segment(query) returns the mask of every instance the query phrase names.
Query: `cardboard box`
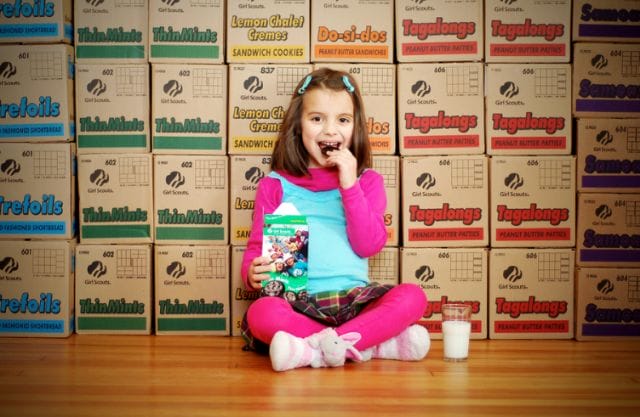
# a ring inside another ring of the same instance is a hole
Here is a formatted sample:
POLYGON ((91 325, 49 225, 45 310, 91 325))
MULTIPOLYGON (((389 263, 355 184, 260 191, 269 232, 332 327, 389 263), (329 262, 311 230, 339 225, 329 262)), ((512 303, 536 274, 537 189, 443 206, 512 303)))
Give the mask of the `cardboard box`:
POLYGON ((76 332, 80 334, 151 334, 153 305, 152 300, 152 254, 151 245, 89 245, 81 244, 76 247, 76 281, 75 290, 76 332))
POLYGON ((578 256, 577 264, 581 266, 628 267, 640 267, 640 194, 611 194, 578 194, 578 240, 577 244, 578 256))
POLYGON ((396 57, 399 62, 433 62, 462 61, 481 61, 484 55, 484 43, 483 20, 484 8, 482 0, 471 0, 463 2, 456 2, 449 0, 433 0, 426 3, 409 0, 395 0, 396 57))
POLYGON ((489 237, 489 192, 488 157, 480 156, 448 156, 402 157, 402 197, 403 247, 480 247, 488 245, 489 237))
POLYGON ((72 43, 73 35, 72 0, 63 0, 27 1, 16 1, 4 3, 2 9, 2 21, 0 25, 0 43, 72 43))
POLYGON ((245 314, 250 304, 260 296, 260 292, 248 290, 243 283, 241 276, 241 266, 246 246, 231 246, 231 332, 231 336, 242 336, 241 331, 241 324, 245 314))
POLYGON ((228 135, 229 139, 228 154, 271 154, 275 145, 283 118, 295 88, 300 80, 313 70, 311 65, 229 65, 229 107, 228 135))
POLYGON ((152 69, 152 127, 153 142, 152 149, 154 154, 209 154, 222 155, 226 154, 227 112, 227 67, 223 65, 153 64, 152 69))
POLYGON ((571 88, 571 66, 567 64, 489 64, 487 69, 486 123, 487 129, 487 153, 497 155, 550 155, 570 154, 572 149, 571 88))
POLYGON ((74 40, 77 62, 117 62, 144 63, 148 62, 149 48, 148 32, 149 24, 149 0, 134 0, 125 2, 83 1, 74 1, 74 40))
POLYGON ((270 172, 271 156, 243 155, 234 155, 229 158, 230 172, 230 242, 233 245, 246 245, 249 237, 253 221, 254 206, 258 182, 270 172))
POLYGON ((73 144, 63 143, 38 144, 0 143, 0 236, 4 239, 73 239, 76 234, 75 199, 75 157, 73 144))
POLYGON ((155 303, 156 335, 208 335, 227 336, 230 331, 230 313, 229 247, 197 245, 192 246, 178 245, 159 246, 155 245, 155 303))
POLYGON ((149 62, 156 63, 195 63, 222 64, 224 59, 225 32, 224 28, 225 6, 226 0, 199 1, 187 2, 155 0, 149 0, 149 23, 148 27, 149 49, 149 62))
POLYGON ((363 62, 393 63, 394 53, 394 4, 392 0, 363 1, 355 0, 347 0, 338 2, 330 0, 311 1, 311 62, 363 62))
POLYGON ((546 248, 506 249, 492 248, 490 252, 489 271, 489 339, 572 339, 574 334, 574 264, 575 254, 573 249, 552 249, 546 248))
POLYGON ((76 104, 77 148, 79 154, 90 153, 133 153, 137 152, 145 153, 150 151, 150 81, 148 64, 76 64, 76 104))
POLYGON ((571 0, 511 2, 506 2, 499 0, 485 0, 485 61, 489 63, 500 62, 569 62, 571 55, 571 0))
POLYGON ((636 119, 578 119, 577 124, 577 132, 578 190, 582 192, 620 192, 637 193, 640 189, 640 121, 636 119))
POLYGON ((0 139, 4 142, 73 141, 75 133, 74 118, 74 88, 73 73, 74 61, 73 46, 57 44, 55 45, 3 45, 0 68, 2 95, 0 102, 0 139))
POLYGON ((310 31, 310 15, 309 2, 304 0, 291 0, 287 1, 273 0, 254 0, 250 3, 230 1, 227 8, 227 63, 309 63, 310 31))
POLYGON ((377 282, 381 284, 387 284, 396 285, 399 283, 400 273, 400 253, 398 247, 392 247, 386 246, 379 253, 373 256, 368 259, 368 268, 369 280, 372 282, 377 282))
POLYGON ((398 123, 400 151, 401 155, 456 154, 480 154, 484 152, 484 69, 482 63, 448 63, 444 64, 398 64, 398 123))
POLYGON ((569 156, 534 156, 528 157, 516 156, 494 157, 491 160, 491 247, 572 247, 575 243, 575 157, 569 156))
POLYGON ((386 246, 399 246, 400 238, 400 157, 396 156, 391 156, 373 155, 373 169, 382 175, 383 179, 387 203, 384 217, 387 233, 387 239, 386 246))
POLYGON ((0 336, 56 337, 67 337, 74 331, 74 241, 0 241, 0 336))
POLYGON ((190 155, 154 155, 154 174, 155 244, 207 244, 226 245, 228 241, 229 210, 228 177, 228 158, 224 156, 190 155))
POLYGON ((153 167, 151 154, 88 154, 78 157, 78 185, 80 228, 80 243, 153 243, 154 212, 153 207, 153 167))
POLYGON ((576 325, 575 336, 578 341, 597 340, 640 340, 640 327, 637 316, 640 309, 640 269, 624 268, 578 268, 576 279, 576 325))
POLYGON ((314 69, 326 67, 347 72, 355 79, 358 84, 363 101, 367 120, 367 128, 371 147, 373 155, 386 154, 396 154, 396 66, 392 64, 357 64, 324 63, 315 65, 314 69))
POLYGON ((574 47, 573 80, 573 115, 578 118, 587 117, 601 118, 606 117, 612 118, 619 117, 637 118, 640 114, 640 72, 637 68, 640 51, 640 44, 588 43, 576 43, 574 47))
POLYGON ((572 41, 625 42, 640 42, 640 31, 638 13, 640 6, 638 0, 573 0, 573 20, 572 41))
POLYGON ((419 323, 428 328, 431 339, 442 339, 442 305, 448 303, 461 303, 470 305, 472 310, 471 323, 471 339, 487 339, 487 316, 488 312, 487 297, 488 267, 488 255, 486 249, 478 248, 455 249, 451 248, 404 248, 400 249, 401 257, 401 282, 418 284, 424 291, 429 302, 422 318, 419 323))

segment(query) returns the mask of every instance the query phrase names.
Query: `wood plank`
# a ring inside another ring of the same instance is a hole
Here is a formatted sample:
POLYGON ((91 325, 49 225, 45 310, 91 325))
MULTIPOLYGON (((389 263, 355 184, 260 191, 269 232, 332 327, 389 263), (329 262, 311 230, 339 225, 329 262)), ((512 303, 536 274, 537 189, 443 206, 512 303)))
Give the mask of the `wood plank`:
POLYGON ((155 416, 296 416, 304 415, 369 416, 400 415, 404 417, 449 415, 454 416, 631 416, 640 414, 640 342, 579 342, 568 340, 471 340, 470 359, 463 363, 447 363, 442 360, 442 341, 434 340, 428 358, 419 362, 377 360, 330 369, 300 369, 283 373, 272 372, 267 357, 241 350, 242 339, 226 337, 74 335, 67 339, 0 338, 0 392, 1 416, 155 416))

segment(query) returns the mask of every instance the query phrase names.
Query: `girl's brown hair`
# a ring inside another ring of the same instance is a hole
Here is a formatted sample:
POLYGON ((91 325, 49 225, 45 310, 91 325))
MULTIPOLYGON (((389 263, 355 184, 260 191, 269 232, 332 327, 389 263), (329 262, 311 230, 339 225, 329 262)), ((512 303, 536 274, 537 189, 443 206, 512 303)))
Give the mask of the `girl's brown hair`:
POLYGON ((305 92, 318 88, 336 91, 349 91, 350 86, 354 90, 350 92, 354 109, 354 129, 351 144, 349 149, 357 161, 357 175, 361 175, 365 169, 372 166, 371 153, 363 101, 357 84, 353 78, 345 72, 324 68, 319 68, 309 74, 311 81, 305 82, 308 76, 302 79, 295 88, 290 104, 285 114, 280 132, 272 154, 271 169, 285 171, 294 176, 303 176, 308 175, 308 169, 309 155, 302 142, 301 121, 305 92), (347 77, 349 85, 343 81, 343 76, 347 77), (306 88, 301 88, 306 83, 306 88))

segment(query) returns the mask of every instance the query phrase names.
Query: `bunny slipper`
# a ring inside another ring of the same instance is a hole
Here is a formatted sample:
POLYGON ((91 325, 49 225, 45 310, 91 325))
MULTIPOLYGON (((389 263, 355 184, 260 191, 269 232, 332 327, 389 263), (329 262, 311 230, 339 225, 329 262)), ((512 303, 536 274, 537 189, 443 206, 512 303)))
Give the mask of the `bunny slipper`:
POLYGON ((343 366, 348 357, 358 361, 363 359, 361 353, 353 346, 362 338, 359 333, 351 332, 339 336, 333 328, 328 328, 306 338, 300 338, 279 330, 274 336, 270 345, 270 355, 272 367, 275 371, 284 371, 296 368, 310 366, 314 368, 343 366))

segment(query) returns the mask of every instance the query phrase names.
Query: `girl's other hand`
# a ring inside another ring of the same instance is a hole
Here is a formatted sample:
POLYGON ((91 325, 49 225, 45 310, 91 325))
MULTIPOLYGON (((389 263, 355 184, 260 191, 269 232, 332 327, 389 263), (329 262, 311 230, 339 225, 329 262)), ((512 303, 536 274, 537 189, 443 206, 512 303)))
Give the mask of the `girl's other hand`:
POLYGON ((251 287, 255 290, 260 290, 262 286, 261 282, 269 278, 269 272, 271 269, 271 261, 268 257, 264 257, 260 256, 253 259, 250 265, 248 272, 248 282, 251 287))
POLYGON ((340 188, 347 189, 354 185, 357 179, 357 161, 353 154, 346 148, 341 148, 341 149, 329 151, 327 154, 327 161, 328 165, 337 167, 339 171, 340 188))

